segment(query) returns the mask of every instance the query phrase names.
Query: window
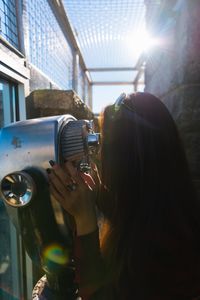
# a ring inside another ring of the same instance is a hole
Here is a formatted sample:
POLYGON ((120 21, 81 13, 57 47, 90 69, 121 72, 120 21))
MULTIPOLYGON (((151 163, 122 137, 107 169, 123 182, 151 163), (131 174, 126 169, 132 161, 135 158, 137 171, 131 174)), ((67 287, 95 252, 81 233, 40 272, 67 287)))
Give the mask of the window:
POLYGON ((18 103, 17 98, 17 87, 16 85, 2 79, 0 79, 0 128, 12 122, 18 121, 19 119, 18 103))
POLYGON ((11 44, 16 48, 18 49, 19 47, 18 36, 18 32, 16 10, 16 1, 14 0, 0 0, 0 35, 1 35, 11 44))
MULTIPOLYGON (((0 199, 0 240, 1 244, 0 251, 0 300, 7 300, 22 299, 22 264, 20 254, 22 253, 20 240, 16 232, 14 227, 10 221, 2 199, 0 199)), ((12 122, 19 120, 18 100, 17 93, 17 85, 4 79, 0 78, 0 128, 12 122)))

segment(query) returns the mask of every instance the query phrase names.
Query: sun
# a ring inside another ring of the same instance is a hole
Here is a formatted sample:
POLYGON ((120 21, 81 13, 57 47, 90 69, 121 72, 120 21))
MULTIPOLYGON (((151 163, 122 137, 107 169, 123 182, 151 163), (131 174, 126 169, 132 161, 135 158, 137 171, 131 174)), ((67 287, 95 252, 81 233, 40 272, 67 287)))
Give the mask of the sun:
POLYGON ((139 56, 140 54, 148 52, 148 51, 154 47, 159 44, 158 40, 150 35, 145 29, 141 29, 143 30, 138 30, 135 32, 129 33, 124 39, 128 47, 134 56, 139 56))

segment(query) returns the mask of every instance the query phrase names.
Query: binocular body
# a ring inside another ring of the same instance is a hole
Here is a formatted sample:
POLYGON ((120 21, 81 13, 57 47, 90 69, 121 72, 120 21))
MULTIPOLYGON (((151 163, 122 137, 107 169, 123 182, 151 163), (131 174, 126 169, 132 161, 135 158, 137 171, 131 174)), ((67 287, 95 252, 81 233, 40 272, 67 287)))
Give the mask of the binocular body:
POLYGON ((37 167, 44 171, 48 166, 48 160, 51 159, 58 161, 59 159, 59 142, 60 132, 63 126, 67 124, 69 121, 73 121, 75 120, 72 116, 68 115, 62 116, 41 118, 17 122, 8 126, 3 128, 1 132, 0 141, 1 146, 0 149, 0 157, 1 167, 0 180, 9 173, 14 171, 18 171, 31 166, 37 167))
POLYGON ((17 207, 21 207, 29 203, 33 195, 37 193, 37 184, 33 181, 25 170, 31 168, 35 168, 41 172, 43 176, 47 179, 46 170, 49 166, 49 160, 53 160, 59 162, 62 160, 60 147, 61 143, 61 133, 63 128, 71 121, 75 121, 76 119, 70 115, 64 115, 60 116, 48 117, 17 122, 3 128, 2 127, 0 138, 0 158, 1 170, 0 174, 1 190, 2 197, 8 211, 9 215, 17 229, 20 230, 18 216, 16 209, 17 207), (24 187, 24 191, 20 191, 20 182, 22 186, 26 180, 27 187, 24 187), (28 196, 26 189, 28 190, 28 196))
MULTIPOLYGON (((71 115, 56 116, 20 121, 3 128, 0 134, 0 163, 1 167, 0 178, 0 188, 1 198, 3 199, 9 215, 19 233, 21 234, 25 247, 31 259, 38 265, 43 268, 53 289, 57 290, 58 294, 65 298, 66 283, 65 279, 63 285, 63 276, 68 276, 68 283, 72 288, 68 287, 68 299, 75 299, 74 297, 76 288, 73 287, 73 268, 72 266, 73 230, 71 226, 71 218, 56 201, 52 201, 49 191, 46 169, 49 168, 49 161, 52 160, 61 164, 70 157, 77 155, 82 157, 77 165, 80 171, 89 172, 90 168, 90 157, 97 150, 99 143, 99 134, 94 133, 92 122, 87 120, 77 120, 71 115), (60 265, 45 257, 46 250, 54 246, 58 249, 67 249, 68 257, 64 265, 60 265)), ((63 299, 59 295, 58 299, 63 299)))

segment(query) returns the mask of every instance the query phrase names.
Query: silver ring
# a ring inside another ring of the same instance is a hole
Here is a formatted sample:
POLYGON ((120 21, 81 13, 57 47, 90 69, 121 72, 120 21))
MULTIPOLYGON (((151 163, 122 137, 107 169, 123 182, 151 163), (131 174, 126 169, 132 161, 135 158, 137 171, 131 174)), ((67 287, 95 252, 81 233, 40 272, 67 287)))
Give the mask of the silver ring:
POLYGON ((67 184, 67 186, 66 186, 69 192, 70 191, 75 191, 76 190, 78 185, 76 184, 78 183, 69 183, 71 184, 67 184))

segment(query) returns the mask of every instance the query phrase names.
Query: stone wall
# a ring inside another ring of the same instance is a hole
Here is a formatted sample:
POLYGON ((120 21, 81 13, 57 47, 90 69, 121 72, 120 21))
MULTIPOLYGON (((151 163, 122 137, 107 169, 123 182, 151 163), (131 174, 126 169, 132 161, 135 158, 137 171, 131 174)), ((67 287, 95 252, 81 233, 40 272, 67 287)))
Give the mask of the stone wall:
POLYGON ((93 119, 94 115, 91 111, 80 98, 73 90, 66 90, 68 91, 60 90, 53 90, 45 89, 43 90, 36 90, 31 93, 26 99, 26 103, 27 119, 49 116, 61 115, 65 114, 69 114, 73 115, 76 119, 93 119))
POLYGON ((159 1, 160 5, 155 6, 155 1, 146 1, 147 12, 146 17, 147 21, 147 25, 158 39, 161 43, 157 47, 151 50, 147 57, 146 72, 146 91, 150 92, 158 96, 166 105, 171 113, 177 124, 185 147, 194 180, 200 186, 200 94, 200 8, 200 4, 199 0, 186 1, 184 0, 173 1, 159 1))

